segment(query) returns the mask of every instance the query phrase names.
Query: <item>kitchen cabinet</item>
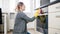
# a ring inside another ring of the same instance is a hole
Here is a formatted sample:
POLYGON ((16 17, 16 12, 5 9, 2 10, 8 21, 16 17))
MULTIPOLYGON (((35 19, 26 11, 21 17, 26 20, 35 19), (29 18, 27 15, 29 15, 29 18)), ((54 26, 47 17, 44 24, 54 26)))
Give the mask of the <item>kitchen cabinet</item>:
POLYGON ((60 2, 49 6, 48 7, 48 34, 60 34, 60 2))
POLYGON ((49 6, 48 7, 48 11, 49 13, 54 12, 60 12, 60 2, 49 6))
POLYGON ((56 12, 58 13, 49 13, 48 16, 49 14, 48 19, 49 19, 48 22, 48 26, 51 27, 60 29, 60 12, 56 12))
POLYGON ((60 29, 50 28, 49 27, 48 34, 60 34, 60 29))

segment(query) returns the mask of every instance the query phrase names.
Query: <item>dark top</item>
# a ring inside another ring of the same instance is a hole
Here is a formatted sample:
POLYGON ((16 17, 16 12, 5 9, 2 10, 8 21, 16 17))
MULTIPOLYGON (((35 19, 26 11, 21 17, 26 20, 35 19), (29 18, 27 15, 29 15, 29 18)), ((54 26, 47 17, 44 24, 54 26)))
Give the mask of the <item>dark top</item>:
POLYGON ((23 34, 23 32, 26 34, 27 30, 27 24, 28 22, 32 22, 35 18, 36 17, 29 18, 29 17, 25 15, 26 14, 22 12, 18 12, 16 16, 14 28, 14 32, 21 32, 21 34, 23 34))

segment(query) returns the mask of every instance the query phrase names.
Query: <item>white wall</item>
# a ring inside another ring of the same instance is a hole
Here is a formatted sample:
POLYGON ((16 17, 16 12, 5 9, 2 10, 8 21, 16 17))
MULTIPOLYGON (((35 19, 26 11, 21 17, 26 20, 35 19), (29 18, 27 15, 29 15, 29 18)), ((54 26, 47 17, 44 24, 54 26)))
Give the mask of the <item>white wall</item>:
POLYGON ((10 12, 14 12, 15 10, 15 0, 9 0, 10 3, 9 4, 10 12))
POLYGON ((40 0, 36 0, 36 8, 39 8, 40 6, 40 0))
POLYGON ((2 0, 0 0, 0 8, 2 8, 2 0))
POLYGON ((2 0, 2 11, 5 12, 9 12, 9 0, 2 0))

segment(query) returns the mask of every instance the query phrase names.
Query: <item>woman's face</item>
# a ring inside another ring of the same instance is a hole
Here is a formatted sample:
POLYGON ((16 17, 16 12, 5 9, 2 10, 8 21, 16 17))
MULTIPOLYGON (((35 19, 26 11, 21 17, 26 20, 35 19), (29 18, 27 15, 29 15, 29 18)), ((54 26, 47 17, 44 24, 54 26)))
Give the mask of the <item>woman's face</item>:
POLYGON ((20 10, 24 11, 25 9, 25 5, 21 5, 23 6, 20 6, 20 10))

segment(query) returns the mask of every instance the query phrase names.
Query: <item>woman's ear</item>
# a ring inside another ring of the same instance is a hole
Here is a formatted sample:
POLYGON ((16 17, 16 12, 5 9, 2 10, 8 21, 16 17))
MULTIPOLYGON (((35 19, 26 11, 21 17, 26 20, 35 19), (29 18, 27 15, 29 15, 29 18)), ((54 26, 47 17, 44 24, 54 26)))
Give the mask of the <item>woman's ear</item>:
POLYGON ((20 7, 19 5, 20 9, 22 9, 21 5, 20 7))

